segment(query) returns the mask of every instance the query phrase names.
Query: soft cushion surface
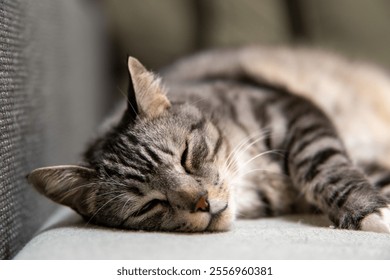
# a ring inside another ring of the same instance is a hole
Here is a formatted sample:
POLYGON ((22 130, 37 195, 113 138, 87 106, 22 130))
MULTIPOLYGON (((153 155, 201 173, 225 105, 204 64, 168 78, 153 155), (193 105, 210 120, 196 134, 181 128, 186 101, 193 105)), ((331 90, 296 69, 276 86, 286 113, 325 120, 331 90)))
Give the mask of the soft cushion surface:
POLYGON ((316 215, 292 216, 254 220, 238 220, 230 232, 214 233, 189 234, 131 231, 106 228, 87 224, 79 216, 68 209, 63 208, 54 214, 42 230, 25 246, 15 259, 390 259, 390 235, 374 233, 333 229, 330 222, 324 217, 316 215))

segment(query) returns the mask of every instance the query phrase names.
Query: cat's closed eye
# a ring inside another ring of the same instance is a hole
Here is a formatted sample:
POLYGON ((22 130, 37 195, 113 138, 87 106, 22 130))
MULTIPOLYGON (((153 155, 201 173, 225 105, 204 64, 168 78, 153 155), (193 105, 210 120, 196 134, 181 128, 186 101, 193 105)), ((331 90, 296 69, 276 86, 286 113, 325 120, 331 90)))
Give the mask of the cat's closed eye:
POLYGON ((146 213, 154 209, 155 207, 160 206, 167 206, 168 204, 168 202, 164 200, 157 199, 153 199, 148 202, 139 210, 138 215, 141 215, 146 213))
POLYGON ((189 174, 191 174, 192 173, 190 169, 189 169, 187 165, 188 163, 187 164, 188 154, 188 143, 186 143, 186 145, 185 149, 182 154, 181 159, 181 165, 186 173, 189 174))

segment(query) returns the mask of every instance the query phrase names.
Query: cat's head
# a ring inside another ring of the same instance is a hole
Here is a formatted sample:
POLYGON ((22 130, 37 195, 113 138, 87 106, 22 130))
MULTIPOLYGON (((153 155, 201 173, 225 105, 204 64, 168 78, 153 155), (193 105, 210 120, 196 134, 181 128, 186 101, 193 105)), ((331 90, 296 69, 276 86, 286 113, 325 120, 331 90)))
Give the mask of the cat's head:
POLYGON ((204 115, 193 105, 186 103, 172 103, 168 100, 165 89, 158 78, 148 71, 135 59, 130 57, 128 63, 130 78, 127 109, 119 123, 112 129, 93 143, 86 153, 84 166, 55 166, 36 169, 28 177, 29 182, 33 184, 37 190, 54 201, 73 208, 87 220, 102 225, 133 229, 193 232, 204 231, 222 231, 228 229, 234 217, 229 184, 226 179, 228 147, 220 130, 209 116, 204 115))

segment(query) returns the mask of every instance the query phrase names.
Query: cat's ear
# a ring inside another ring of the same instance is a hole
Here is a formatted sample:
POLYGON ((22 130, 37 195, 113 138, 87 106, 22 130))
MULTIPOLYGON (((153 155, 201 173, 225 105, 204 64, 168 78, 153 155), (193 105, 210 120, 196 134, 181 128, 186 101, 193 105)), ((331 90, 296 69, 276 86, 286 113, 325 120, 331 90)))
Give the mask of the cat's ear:
POLYGON ((71 207, 81 214, 86 214, 87 210, 86 199, 90 195, 96 173, 94 170, 76 165, 64 165, 62 166, 56 166, 40 168, 33 170, 27 177, 28 182, 34 186, 39 192, 54 201, 61 204, 71 207))
POLYGON ((127 114, 134 119, 138 116, 141 118, 154 118, 159 116, 165 112, 171 105, 167 97, 164 89, 159 78, 158 78, 151 72, 145 69, 145 67, 136 59, 132 57, 128 57, 128 68, 130 77, 128 93, 128 105, 127 114))

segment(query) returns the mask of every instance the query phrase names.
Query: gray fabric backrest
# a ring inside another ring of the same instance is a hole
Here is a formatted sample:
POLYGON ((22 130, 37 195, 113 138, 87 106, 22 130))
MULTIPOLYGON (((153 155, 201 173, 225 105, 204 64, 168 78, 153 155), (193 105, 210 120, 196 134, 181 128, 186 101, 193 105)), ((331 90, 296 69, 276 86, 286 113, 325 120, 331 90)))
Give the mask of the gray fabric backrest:
POLYGON ((45 198, 37 194, 27 183, 25 177, 32 169, 46 165, 74 163, 88 138, 96 128, 102 109, 102 95, 105 89, 103 74, 104 52, 98 8, 93 1, 62 0, 0 0, 0 259, 12 258, 33 235, 45 219, 53 210, 55 206, 45 198))

